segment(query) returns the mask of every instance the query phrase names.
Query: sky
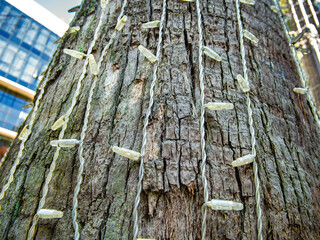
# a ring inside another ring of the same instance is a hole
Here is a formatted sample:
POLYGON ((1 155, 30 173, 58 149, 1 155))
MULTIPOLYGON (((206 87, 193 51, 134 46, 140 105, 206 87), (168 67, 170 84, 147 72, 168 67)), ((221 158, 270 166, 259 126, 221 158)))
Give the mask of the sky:
POLYGON ((68 24, 70 23, 74 16, 74 13, 68 13, 68 10, 73 7, 79 5, 81 2, 81 0, 34 0, 38 3, 47 9, 54 14, 59 18, 68 24))

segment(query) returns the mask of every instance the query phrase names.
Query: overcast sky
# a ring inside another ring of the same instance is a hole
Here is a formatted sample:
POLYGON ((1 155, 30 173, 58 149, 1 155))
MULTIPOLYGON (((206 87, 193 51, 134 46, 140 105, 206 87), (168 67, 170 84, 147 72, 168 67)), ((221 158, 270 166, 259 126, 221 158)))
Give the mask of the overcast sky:
POLYGON ((44 7, 50 11, 58 17, 68 24, 69 24, 72 19, 74 15, 74 13, 68 13, 68 9, 80 4, 81 0, 34 0, 44 7))

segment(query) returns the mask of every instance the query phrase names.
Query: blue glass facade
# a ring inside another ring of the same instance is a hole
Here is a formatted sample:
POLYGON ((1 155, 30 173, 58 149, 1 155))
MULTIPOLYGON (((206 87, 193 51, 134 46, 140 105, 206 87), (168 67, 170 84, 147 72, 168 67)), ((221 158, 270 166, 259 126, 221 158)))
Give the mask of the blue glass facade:
MULTIPOLYGON (((55 41, 60 37, 48 29, 5 1, 0 0, 0 76, 4 77, 32 90, 36 89, 39 82, 38 77, 45 69, 50 60, 52 55, 56 48, 55 41)), ((0 90, 0 127, 15 131, 24 120, 27 114, 30 109, 21 110, 21 107, 29 102, 19 98, 18 95, 13 95, 4 91, 0 90)))

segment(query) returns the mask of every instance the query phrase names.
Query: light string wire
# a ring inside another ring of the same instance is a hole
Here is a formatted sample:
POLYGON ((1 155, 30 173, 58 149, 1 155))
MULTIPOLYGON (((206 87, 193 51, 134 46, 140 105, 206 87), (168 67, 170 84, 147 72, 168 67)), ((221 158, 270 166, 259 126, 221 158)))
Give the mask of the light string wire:
MULTIPOLYGON (((204 195, 204 203, 208 202, 209 195, 208 191, 207 180, 205 175, 206 167, 206 153, 205 149, 206 145, 205 138, 205 128, 204 124, 205 118, 205 102, 204 87, 204 83, 203 50, 203 41, 202 26, 201 12, 199 0, 196 0, 197 21, 198 27, 198 35, 199 33, 198 42, 198 59, 199 71, 200 93, 201 108, 200 119, 200 129, 201 145, 201 149, 202 161, 200 166, 204 195)), ((207 208, 203 208, 202 215, 202 223, 201 228, 202 236, 202 240, 205 240, 206 230, 206 224, 207 208)))
MULTIPOLYGON (((2 189, 1 193, 0 194, 0 202, 4 197, 6 192, 10 186, 10 185, 14 179, 14 176, 16 169, 20 162, 22 157, 25 146, 25 144, 32 131, 33 127, 34 126, 37 112, 38 111, 40 102, 45 92, 45 87, 47 83, 49 77, 53 68, 51 67, 48 71, 48 72, 44 81, 41 89, 37 99, 34 105, 34 107, 31 116, 30 121, 28 124, 29 126, 26 133, 24 137, 21 141, 18 154, 16 159, 12 166, 10 171, 8 180, 7 182, 2 189)), ((2 165, 5 161, 6 160, 9 149, 8 149, 6 153, 1 162, 0 167, 2 166, 2 165)))
MULTIPOLYGON (((65 116, 65 121, 62 127, 62 129, 59 135, 59 139, 63 139, 67 126, 70 116, 77 102, 77 99, 80 93, 82 84, 82 81, 85 77, 87 70, 88 62, 88 57, 87 57, 86 58, 85 62, 83 66, 82 73, 78 81, 76 90, 72 99, 72 102, 70 107, 66 113, 65 116)), ((59 157, 60 147, 58 146, 55 152, 52 163, 51 163, 49 172, 46 178, 45 183, 42 190, 42 197, 39 203, 38 209, 37 212, 39 212, 43 207, 45 203, 47 194, 48 192, 48 188, 50 181, 51 181, 58 157, 59 157)), ((100 29, 103 23, 104 17, 104 11, 101 12, 101 13, 99 22, 94 34, 94 37, 91 43, 87 52, 87 56, 91 54, 93 48, 100 34, 100 29)), ((35 229, 38 222, 39 218, 37 214, 35 214, 33 218, 32 225, 29 230, 28 235, 28 240, 34 239, 33 238, 35 233, 35 229)))
POLYGON ((156 56, 157 60, 154 64, 153 71, 153 79, 151 83, 150 90, 150 96, 149 105, 146 114, 144 122, 143 131, 143 136, 141 149, 140 153, 141 153, 140 161, 139 174, 139 178, 137 188, 137 192, 135 200, 135 203, 133 211, 133 219, 134 223, 133 232, 133 240, 137 239, 139 229, 138 222, 138 209, 140 201, 140 197, 142 189, 142 184, 144 173, 144 159, 146 147, 147 139, 147 127, 149 123, 149 119, 151 112, 154 100, 154 88, 157 81, 157 73, 158 67, 160 63, 161 53, 161 47, 162 41, 163 27, 165 19, 166 9, 166 0, 163 0, 161 17, 160 19, 159 32, 157 48, 156 56))
MULTIPOLYGON (((258 173, 258 166, 256 160, 256 148, 255 150, 256 143, 255 132, 253 124, 252 110, 251 105, 251 101, 250 96, 248 91, 245 95, 246 95, 246 100, 248 115, 249 130, 250 130, 251 139, 252 155, 254 156, 253 167, 254 176, 255 190, 256 209, 257 219, 258 240, 263 240, 262 229, 262 213, 261 209, 260 188, 260 183, 258 173)), ((245 57, 245 51, 243 37, 243 28, 241 19, 240 4, 239 0, 235 0, 236 6, 237 19, 239 31, 240 50, 242 62, 243 70, 244 77, 248 84, 248 79, 246 62, 245 57)))
MULTIPOLYGON (((282 25, 285 35, 290 46, 290 53, 293 58, 297 68, 300 79, 301 84, 303 88, 307 87, 307 81, 309 81, 304 70, 301 65, 301 63, 298 57, 297 52, 294 46, 290 45, 291 41, 291 38, 286 24, 283 18, 282 12, 280 10, 280 6, 278 1, 277 0, 273 0, 274 4, 278 7, 279 11, 278 12, 278 16, 282 25)), ((320 120, 317 112, 317 108, 315 104, 315 100, 314 100, 312 95, 308 89, 307 94, 307 99, 310 105, 311 109, 312 112, 318 126, 320 129, 320 120)))
MULTIPOLYGON (((99 77, 95 76, 92 84, 90 90, 88 98, 86 110, 85 114, 84 123, 80 137, 79 154, 79 162, 80 162, 77 179, 77 184, 74 190, 73 204, 72 217, 74 230, 75 232, 74 239, 77 240, 80 238, 79 227, 77 221, 77 217, 78 197, 83 178, 82 174, 83 174, 84 167, 85 161, 83 154, 83 143, 86 136, 87 129, 89 120, 89 116, 91 111, 91 104, 95 88, 97 83, 98 78, 99 77)), ((111 36, 109 41, 104 48, 100 57, 97 68, 99 73, 104 58, 109 48, 113 42, 115 37, 116 37, 116 29, 111 36)), ((124 13, 124 10, 128 0, 124 0, 120 14, 118 18, 118 23, 124 13)), ((106 4, 108 4, 108 0, 106 4)))

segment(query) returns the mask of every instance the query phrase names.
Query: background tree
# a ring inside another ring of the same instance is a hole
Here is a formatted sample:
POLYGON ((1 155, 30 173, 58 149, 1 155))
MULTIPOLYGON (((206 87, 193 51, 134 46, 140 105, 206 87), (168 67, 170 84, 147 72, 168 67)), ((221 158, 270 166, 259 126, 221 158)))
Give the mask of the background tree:
MULTIPOLYGON (((1 239, 26 239, 41 200, 43 187, 50 170, 57 148, 50 145, 50 141, 58 139, 63 130, 65 139, 80 139, 88 106, 89 90, 96 80, 85 139, 81 144, 85 161, 82 182, 78 198, 78 221, 81 239, 130 239, 134 236, 132 216, 138 180, 139 163, 114 153, 111 149, 113 145, 141 151, 143 126, 150 98, 149 92, 153 75, 153 65, 137 50, 140 43, 155 54, 159 37, 159 29, 143 29, 140 24, 153 20, 159 20, 162 12, 162 1, 128 1, 127 6, 120 0, 110 0, 102 19, 100 3, 93 0, 84 0, 71 26, 81 26, 80 31, 75 34, 65 34, 38 90, 34 108, 19 131, 35 119, 31 134, 23 140, 15 139, 0 169, 0 178, 2 190, 8 180, 8 176, 17 157, 21 143, 25 140, 25 147, 15 172, 13 180, 1 201, 0 232, 1 239), (89 69, 83 74, 88 64, 87 58, 77 59, 62 53, 65 48, 93 54, 96 60, 100 58, 108 42, 109 47, 100 64, 98 77, 93 76, 89 69), (74 106, 66 125, 56 130, 50 130, 54 122, 70 110, 70 106, 74 106), (129 17, 121 32, 114 31, 122 11, 129 17), (103 28, 97 34, 99 22, 103 28), (95 44, 91 41, 97 36, 95 44)), ((320 214, 319 209, 320 186, 319 181, 320 133, 306 96, 294 93, 292 89, 300 85, 299 76, 278 15, 269 8, 274 2, 262 0, 253 5, 241 5, 243 27, 259 38, 258 47, 245 39, 245 48, 256 137, 256 159, 259 169, 263 230, 264 239, 319 239, 320 214)), ((203 203, 203 191, 200 166, 202 160, 200 138, 200 119, 201 99, 199 78, 198 49, 199 30, 195 3, 171 0, 167 2, 163 33, 163 39, 154 96, 154 102, 148 124, 143 184, 139 212, 139 237, 163 239, 201 239, 201 207, 203 203)), ((208 239, 257 239, 255 192, 252 163, 235 169, 230 162, 251 152, 251 145, 246 103, 246 98, 235 79, 243 71, 241 61, 238 26, 234 1, 201 1, 202 22, 204 45, 214 49, 222 58, 221 63, 204 56, 204 70, 205 102, 228 102, 234 104, 234 109, 226 111, 205 111, 206 163, 206 175, 208 182, 209 198, 229 200, 243 203, 244 209, 240 211, 215 211, 208 209, 206 234, 208 239)), ((47 193, 44 208, 64 211, 64 217, 57 219, 40 219, 35 229, 35 239, 72 239, 74 235, 72 220, 73 197, 79 170, 79 153, 77 148, 61 148, 47 193)))

